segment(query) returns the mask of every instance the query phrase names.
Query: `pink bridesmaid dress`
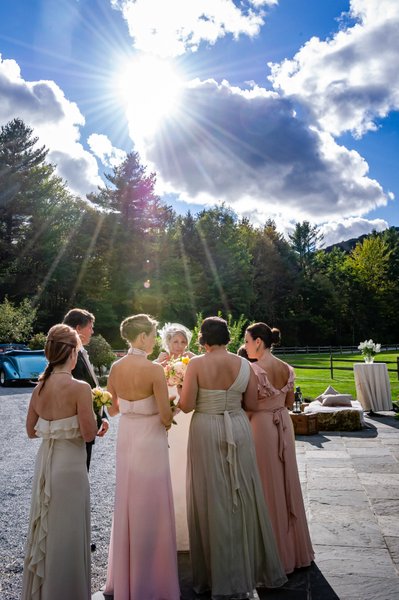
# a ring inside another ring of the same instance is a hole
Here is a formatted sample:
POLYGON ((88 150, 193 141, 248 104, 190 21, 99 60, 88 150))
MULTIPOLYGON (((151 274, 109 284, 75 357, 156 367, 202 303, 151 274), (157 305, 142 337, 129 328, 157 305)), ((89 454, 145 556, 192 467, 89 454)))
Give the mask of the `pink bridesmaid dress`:
POLYGON ((116 479, 115 502, 105 594, 113 594, 115 600, 179 600, 180 595, 177 566, 176 534, 166 431, 161 422, 155 398, 151 396, 137 401, 119 399, 120 415, 116 453, 116 479))
POLYGON ((294 386, 294 373, 291 367, 288 381, 282 389, 276 389, 268 379, 266 372, 257 363, 250 363, 258 379, 258 404, 248 412, 254 438, 258 465, 264 493, 281 559, 286 573, 290 573, 296 568, 309 566, 314 558, 314 554, 309 533, 296 460, 294 430, 288 410, 285 406, 286 393, 294 386))

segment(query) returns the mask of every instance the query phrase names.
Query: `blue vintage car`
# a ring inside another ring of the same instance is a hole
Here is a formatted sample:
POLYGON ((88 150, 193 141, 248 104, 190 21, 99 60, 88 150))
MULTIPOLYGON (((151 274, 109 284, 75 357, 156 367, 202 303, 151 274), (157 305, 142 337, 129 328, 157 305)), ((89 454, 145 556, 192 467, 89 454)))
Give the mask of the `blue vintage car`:
POLYGON ((31 350, 24 344, 11 344, 0 344, 0 385, 4 386, 12 382, 36 382, 40 374, 45 370, 47 363, 43 350, 31 350))

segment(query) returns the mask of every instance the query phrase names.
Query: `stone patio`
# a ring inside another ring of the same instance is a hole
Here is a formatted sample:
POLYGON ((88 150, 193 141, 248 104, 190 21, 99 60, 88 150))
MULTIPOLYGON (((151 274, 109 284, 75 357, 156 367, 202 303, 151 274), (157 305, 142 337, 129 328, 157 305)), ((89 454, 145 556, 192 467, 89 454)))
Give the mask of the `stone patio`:
MULTIPOLYGON (((316 555, 314 564, 309 568, 294 572, 285 586, 276 590, 258 590, 260 598, 266 600, 398 600, 399 596, 399 421, 394 419, 392 411, 366 417, 367 428, 354 432, 324 432, 310 436, 297 436, 297 457, 312 539, 316 555)), ((182 600, 207 599, 211 596, 194 594, 191 588, 190 558, 188 553, 179 553, 179 568, 182 600)), ((99 592, 93 596, 93 600, 104 600, 103 594, 99 592)))

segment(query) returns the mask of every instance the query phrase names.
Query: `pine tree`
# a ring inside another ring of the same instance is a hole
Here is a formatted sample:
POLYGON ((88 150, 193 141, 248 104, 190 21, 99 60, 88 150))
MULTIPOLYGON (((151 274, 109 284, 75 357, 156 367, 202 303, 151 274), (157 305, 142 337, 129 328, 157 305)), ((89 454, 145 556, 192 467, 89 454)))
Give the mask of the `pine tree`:
POLYGON ((26 224, 35 209, 35 201, 40 192, 40 181, 51 173, 53 168, 44 163, 48 152, 44 147, 36 147, 39 138, 33 136, 33 130, 24 124, 21 119, 16 118, 0 128, 0 232, 6 246, 11 250, 11 245, 18 242, 26 224))

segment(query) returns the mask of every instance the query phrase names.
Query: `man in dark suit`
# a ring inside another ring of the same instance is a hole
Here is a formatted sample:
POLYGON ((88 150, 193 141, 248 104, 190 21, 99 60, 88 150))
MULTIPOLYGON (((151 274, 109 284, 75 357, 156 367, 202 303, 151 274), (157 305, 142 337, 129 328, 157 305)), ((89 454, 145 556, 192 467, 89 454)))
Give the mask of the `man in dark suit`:
MULTIPOLYGON (((94 324, 95 318, 93 314, 83 309, 74 308, 65 315, 63 322, 76 330, 81 341, 81 346, 79 349, 76 366, 72 372, 73 378, 85 381, 93 388, 98 386, 98 380, 89 359, 88 354, 84 347, 89 343, 94 330, 94 324)), ((104 409, 101 409, 101 413, 96 412, 98 429, 97 437, 103 437, 106 433, 109 426, 108 419, 104 409)), ((89 470, 93 445, 94 441, 86 443, 87 459, 87 469, 89 470)))

